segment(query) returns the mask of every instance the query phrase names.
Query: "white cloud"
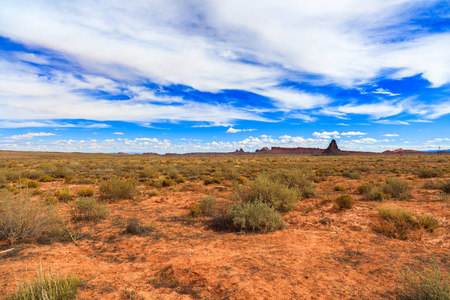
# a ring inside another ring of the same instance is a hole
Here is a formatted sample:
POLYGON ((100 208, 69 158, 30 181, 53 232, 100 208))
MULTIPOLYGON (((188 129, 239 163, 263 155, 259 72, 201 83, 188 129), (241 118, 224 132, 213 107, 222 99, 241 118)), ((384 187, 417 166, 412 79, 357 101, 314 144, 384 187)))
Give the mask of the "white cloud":
POLYGON ((397 137, 400 135, 396 134, 385 134, 382 136, 391 137, 397 137))
POLYGON ((351 131, 349 132, 342 132, 341 135, 346 136, 360 136, 365 135, 368 133, 359 132, 361 131, 353 132, 355 131, 351 131))
POLYGON ((17 140, 22 139, 32 139, 35 137, 52 136, 56 135, 52 133, 47 133, 43 132, 37 133, 29 132, 31 133, 28 133, 20 135, 14 135, 9 137, 9 139, 17 140))
POLYGON ((351 140, 351 142, 359 144, 373 144, 379 142, 378 140, 371 138, 362 138, 364 139, 355 140, 351 140))
POLYGON ((446 141, 450 141, 450 138, 436 138, 434 139, 426 142, 428 143, 441 142, 446 141))
POLYGON ((381 94, 391 96, 397 96, 401 94, 397 94, 393 93, 386 89, 380 88, 379 88, 374 91, 371 93, 377 94, 381 94))
POLYGON ((324 131, 322 132, 314 132, 312 135, 318 138, 325 139, 331 139, 331 137, 335 138, 339 138, 339 132, 335 131, 331 132, 324 131))
POLYGON ((374 123, 390 125, 409 125, 409 123, 404 121, 396 120, 376 120, 378 121, 374 121, 374 123))
POLYGON ((235 129, 231 127, 225 132, 228 133, 232 133, 245 132, 249 132, 257 130, 255 129, 235 129))
POLYGON ((292 89, 270 88, 267 89, 262 89, 254 90, 255 93, 265 96, 274 100, 277 106, 281 108, 288 109, 310 109, 323 106, 333 101, 325 95, 317 94, 312 94, 294 90, 292 89))
POLYGON ((122 132, 115 132, 112 134, 119 135, 124 135, 124 133, 122 132))

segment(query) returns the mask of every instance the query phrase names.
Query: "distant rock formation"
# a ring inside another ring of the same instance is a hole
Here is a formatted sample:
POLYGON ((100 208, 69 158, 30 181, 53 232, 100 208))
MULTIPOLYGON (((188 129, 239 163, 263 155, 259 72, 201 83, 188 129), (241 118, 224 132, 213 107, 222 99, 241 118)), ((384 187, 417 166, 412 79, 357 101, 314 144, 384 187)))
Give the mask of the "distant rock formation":
POLYGON ((143 153, 143 155, 155 155, 155 156, 160 154, 152 152, 146 152, 148 153, 143 153))
POLYGON ((343 154, 341 150, 338 148, 336 140, 333 139, 330 143, 327 149, 323 151, 324 154, 331 155, 339 155, 343 154))
POLYGON ((414 154, 421 153, 420 151, 412 150, 405 150, 401 148, 394 150, 387 150, 382 153, 383 154, 414 154))
POLYGON ((245 152, 241 147, 238 151, 236 148, 235 153, 244 153, 245 152))
POLYGON ((262 149, 258 149, 254 152, 262 152, 271 151, 268 147, 263 147, 262 149))

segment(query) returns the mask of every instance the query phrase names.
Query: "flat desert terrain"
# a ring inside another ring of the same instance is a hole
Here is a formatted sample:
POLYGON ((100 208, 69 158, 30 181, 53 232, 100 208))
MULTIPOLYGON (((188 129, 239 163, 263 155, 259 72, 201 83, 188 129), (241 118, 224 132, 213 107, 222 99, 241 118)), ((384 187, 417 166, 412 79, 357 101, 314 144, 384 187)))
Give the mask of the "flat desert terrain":
POLYGON ((243 156, 199 157, 61 153, 0 152, 0 299, 14 299, 14 293, 21 285, 31 282, 44 273, 55 277, 74 276, 80 281, 74 299, 410 299, 415 292, 411 280, 422 285, 416 274, 432 277, 432 281, 448 285, 450 264, 450 155, 362 156, 243 156))

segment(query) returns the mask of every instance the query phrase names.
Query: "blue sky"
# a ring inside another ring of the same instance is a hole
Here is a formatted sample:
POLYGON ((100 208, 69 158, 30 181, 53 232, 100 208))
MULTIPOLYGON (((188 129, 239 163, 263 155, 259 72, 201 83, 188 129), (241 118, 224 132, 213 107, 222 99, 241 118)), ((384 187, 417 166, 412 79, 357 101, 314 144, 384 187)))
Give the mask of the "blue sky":
POLYGON ((3 1, 0 13, 0 150, 17 150, 104 152, 174 152, 233 151, 240 148, 250 152, 265 146, 302 147, 326 147, 333 137, 341 148, 348 150, 381 151, 398 148, 424 150, 450 149, 450 2, 425 0, 364 0, 310 1, 229 0, 69 1, 3 1))

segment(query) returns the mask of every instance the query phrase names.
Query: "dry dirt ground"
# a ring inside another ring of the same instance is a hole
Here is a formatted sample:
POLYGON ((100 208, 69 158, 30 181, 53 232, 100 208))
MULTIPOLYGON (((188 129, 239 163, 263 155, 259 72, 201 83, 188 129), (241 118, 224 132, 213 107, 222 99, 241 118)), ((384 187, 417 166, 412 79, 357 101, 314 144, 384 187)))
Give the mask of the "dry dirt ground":
MULTIPOLYGON (((15 250, 0 256, 0 291, 2 300, 19 282, 34 277, 38 268, 52 269, 62 274, 75 274, 85 280, 77 299, 395 299, 401 284, 401 272, 408 269, 419 271, 434 260, 445 270, 450 271, 450 203, 438 199, 437 191, 421 189, 424 180, 416 180, 412 199, 404 201, 388 200, 385 205, 404 208, 422 214, 430 214, 437 218, 441 225, 435 232, 418 231, 411 240, 403 241, 372 233, 369 224, 378 217, 375 208, 380 202, 362 201, 355 188, 370 178, 354 180, 336 176, 329 176, 327 180, 317 184, 318 198, 299 201, 296 209, 283 216, 288 228, 267 234, 248 234, 216 231, 209 227, 207 217, 189 217, 189 209, 206 194, 213 194, 219 199, 229 199, 232 188, 231 182, 226 181, 219 185, 202 186, 202 182, 188 182, 183 185, 198 185, 197 189, 178 191, 162 188, 158 196, 142 196, 137 201, 125 200, 107 205, 111 212, 109 218, 96 222, 72 223, 75 242, 53 243, 48 245, 35 243, 22 243, 14 246, 15 250), (332 189, 336 184, 343 185, 358 203, 350 210, 336 210, 331 201, 342 192, 336 192, 332 189), (144 236, 125 234, 124 229, 128 219, 136 216, 144 224, 154 223, 156 229, 144 236)), ((65 186, 63 181, 41 183, 41 190, 55 189, 65 186)), ((2 241, 0 251, 12 247, 2 241)), ((87 185, 69 185, 75 191, 87 185)), ((59 208, 62 214, 68 214, 64 204, 59 208)), ((141 186, 142 190, 152 190, 147 186, 141 186)))

